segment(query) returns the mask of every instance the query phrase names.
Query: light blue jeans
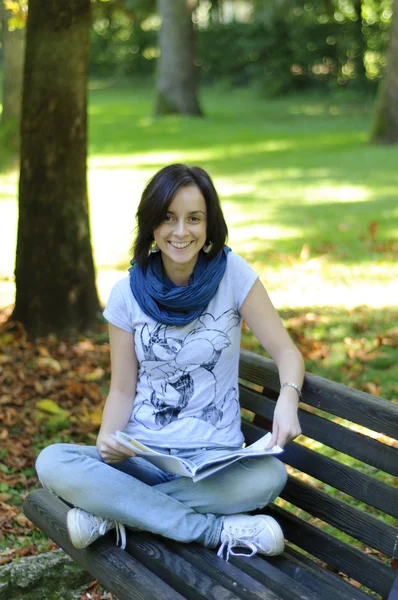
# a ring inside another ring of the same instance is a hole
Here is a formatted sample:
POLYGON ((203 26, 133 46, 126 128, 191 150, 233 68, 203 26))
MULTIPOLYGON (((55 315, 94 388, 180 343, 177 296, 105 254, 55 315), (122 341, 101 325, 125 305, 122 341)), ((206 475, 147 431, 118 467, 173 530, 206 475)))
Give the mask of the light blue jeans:
MULTIPOLYGON (((207 547, 218 546, 224 516, 262 508, 275 499, 285 485, 287 476, 283 463, 273 456, 243 459, 196 483, 189 478, 166 473, 142 458, 134 457, 113 465, 105 464, 96 447, 67 444, 55 444, 44 449, 37 458, 36 469, 42 485, 66 501, 93 514, 119 522, 134 529, 141 529, 182 542, 197 542, 207 547)), ((207 450, 203 448, 196 450, 165 450, 179 456, 193 459, 207 450)))

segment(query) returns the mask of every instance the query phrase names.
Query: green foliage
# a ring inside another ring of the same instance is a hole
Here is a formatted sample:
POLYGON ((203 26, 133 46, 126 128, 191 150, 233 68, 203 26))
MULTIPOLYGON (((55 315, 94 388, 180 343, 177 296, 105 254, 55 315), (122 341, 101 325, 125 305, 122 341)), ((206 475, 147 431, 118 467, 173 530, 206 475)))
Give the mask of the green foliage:
MULTIPOLYGON (((305 3, 300 0, 288 2, 266 3, 266 10, 260 2, 250 22, 213 22, 210 18, 206 25, 196 25, 197 65, 202 81, 211 82, 225 80, 235 85, 256 84, 264 94, 271 96, 301 89, 328 89, 344 86, 360 89, 374 89, 383 71, 391 17, 391 0, 355 2, 351 0, 314 0, 305 3)), ((122 75, 148 76, 154 73, 156 67, 158 19, 148 4, 147 13, 115 2, 101 2, 96 4, 92 38, 91 71, 99 76, 122 75)))
POLYGON ((91 73, 101 77, 134 75, 147 76, 153 72, 155 63, 153 59, 157 55, 153 51, 157 44, 157 31, 146 25, 145 18, 151 15, 150 9, 154 7, 149 3, 145 12, 140 4, 131 0, 125 4, 118 2, 99 2, 94 7, 94 15, 91 39, 91 73))
POLYGON ((380 3, 371 11, 363 10, 360 16, 353 2, 326 2, 322 0, 315 0, 306 3, 295 1, 287 3, 275 3, 265 12, 260 13, 249 23, 234 22, 225 24, 217 24, 198 32, 198 44, 199 64, 207 79, 214 80, 227 76, 235 84, 256 82, 268 96, 305 88, 333 87, 347 85, 358 88, 373 87, 370 83, 380 77, 384 63, 384 55, 388 39, 387 30, 391 16, 388 10, 389 1, 380 3))
POLYGON ((8 29, 12 31, 16 29, 22 29, 25 27, 27 18, 28 4, 27 0, 3 0, 3 10, 6 11, 8 29))

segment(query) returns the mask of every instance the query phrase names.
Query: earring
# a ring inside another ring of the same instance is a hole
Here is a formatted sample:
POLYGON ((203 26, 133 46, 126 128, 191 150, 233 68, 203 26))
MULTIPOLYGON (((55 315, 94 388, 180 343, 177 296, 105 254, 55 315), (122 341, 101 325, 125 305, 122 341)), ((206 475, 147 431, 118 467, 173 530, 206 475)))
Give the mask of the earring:
POLYGON ((160 249, 159 248, 155 240, 154 239, 150 247, 150 253, 154 253, 159 252, 160 249))
POLYGON ((203 252, 207 254, 212 250, 213 244, 211 241, 207 241, 203 247, 202 248, 203 252))

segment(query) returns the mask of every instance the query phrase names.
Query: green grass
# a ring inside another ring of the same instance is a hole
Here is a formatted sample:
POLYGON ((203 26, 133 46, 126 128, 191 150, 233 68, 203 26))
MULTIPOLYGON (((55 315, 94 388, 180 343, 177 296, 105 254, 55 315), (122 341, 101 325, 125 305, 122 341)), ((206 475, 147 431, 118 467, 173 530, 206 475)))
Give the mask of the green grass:
MULTIPOLYGON (((230 245, 259 267, 271 290, 286 293, 278 304, 286 306, 312 305, 309 286, 318 305, 327 304, 324 300, 337 285, 347 289, 357 286, 367 295, 374 283, 387 286, 394 283, 397 274, 394 259, 398 209, 395 202, 398 179, 398 148, 367 145, 371 106, 360 102, 326 101, 299 97, 269 102, 256 98, 250 90, 235 92, 205 90, 202 96, 206 119, 171 116, 161 119, 151 118, 152 102, 150 94, 122 88, 122 90, 92 90, 90 108, 90 176, 93 211, 98 223, 105 217, 97 213, 98 205, 106 201, 97 186, 100 180, 123 194, 113 218, 119 223, 127 221, 123 228, 129 235, 134 223, 133 215, 144 181, 159 168, 172 161, 183 161, 200 164, 212 174, 220 192, 230 228, 230 245), (371 223, 375 223, 373 237, 369 229, 371 223), (303 251, 307 260, 299 259, 303 251), (297 294, 291 293, 293 283, 297 294)), ((347 305, 347 293, 342 288, 331 304, 347 305)), ((120 267, 125 264, 124 251, 120 267)))

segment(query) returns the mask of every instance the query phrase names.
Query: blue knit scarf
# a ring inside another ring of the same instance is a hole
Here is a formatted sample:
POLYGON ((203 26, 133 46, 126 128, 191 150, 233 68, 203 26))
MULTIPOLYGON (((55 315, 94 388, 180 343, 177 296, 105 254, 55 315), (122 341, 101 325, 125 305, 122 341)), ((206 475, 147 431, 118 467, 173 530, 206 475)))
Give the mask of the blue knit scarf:
POLYGON ((132 260, 132 266, 129 270, 131 290, 141 309, 156 321, 164 324, 176 326, 186 325, 200 316, 214 296, 224 275, 227 262, 227 254, 232 250, 226 246, 215 257, 209 261, 201 251, 187 286, 177 286, 169 280, 163 272, 161 253, 151 254, 147 268, 144 270, 132 260))

